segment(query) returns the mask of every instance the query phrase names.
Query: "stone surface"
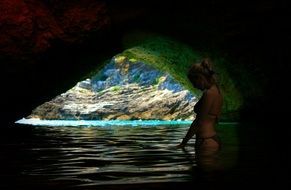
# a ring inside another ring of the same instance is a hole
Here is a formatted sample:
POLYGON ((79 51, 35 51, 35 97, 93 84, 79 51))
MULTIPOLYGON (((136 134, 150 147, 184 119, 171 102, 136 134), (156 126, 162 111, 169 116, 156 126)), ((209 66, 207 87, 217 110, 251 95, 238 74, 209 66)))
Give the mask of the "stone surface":
POLYGON ((58 96, 52 100, 41 105, 35 109, 29 117, 31 118, 52 119, 75 119, 104 120, 120 119, 123 120, 134 120, 138 119, 147 120, 153 119, 168 120, 176 120, 180 119, 185 120, 194 119, 193 107, 197 101, 196 97, 186 90, 170 76, 155 69, 146 64, 139 62, 131 62, 125 59, 120 62, 113 58, 111 62, 90 79, 78 82, 76 86, 64 93, 58 96))
POLYGON ((59 40, 67 44, 77 43, 83 40, 89 32, 97 31, 105 28, 110 25, 110 21, 105 4, 103 2, 91 0, 79 1, 66 1, 56 0, 52 1, 30 0, 0 0, 0 52, 2 55, 13 56, 26 56, 46 51, 52 44, 53 40, 59 40))

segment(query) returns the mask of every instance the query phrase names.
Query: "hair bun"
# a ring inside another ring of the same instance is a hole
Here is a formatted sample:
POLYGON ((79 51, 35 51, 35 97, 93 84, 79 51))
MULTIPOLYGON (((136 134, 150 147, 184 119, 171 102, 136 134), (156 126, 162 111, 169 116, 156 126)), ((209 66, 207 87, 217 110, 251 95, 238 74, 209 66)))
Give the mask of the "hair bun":
POLYGON ((201 61, 201 66, 205 68, 206 69, 212 70, 212 67, 211 62, 209 58, 206 58, 201 61))
POLYGON ((208 73, 210 75, 216 74, 215 73, 212 68, 212 63, 210 59, 211 58, 204 58, 201 62, 201 66, 203 67, 207 74, 208 73))

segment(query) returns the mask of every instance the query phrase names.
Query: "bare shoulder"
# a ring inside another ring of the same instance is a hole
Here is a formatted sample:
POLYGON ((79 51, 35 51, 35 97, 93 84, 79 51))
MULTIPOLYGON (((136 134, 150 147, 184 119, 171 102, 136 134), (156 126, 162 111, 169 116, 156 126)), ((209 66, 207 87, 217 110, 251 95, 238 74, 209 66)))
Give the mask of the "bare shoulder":
POLYGON ((212 87, 208 89, 208 90, 204 92, 204 95, 208 97, 208 98, 211 97, 215 98, 216 97, 222 97, 222 96, 217 87, 216 86, 212 86, 212 87))
POLYGON ((217 88, 216 87, 212 87, 210 88, 203 93, 206 95, 211 95, 209 96, 216 95, 219 93, 219 92, 217 88))
POLYGON ((207 101, 209 102, 214 100, 215 98, 216 100, 217 94, 217 93, 211 89, 207 89, 209 90, 205 90, 202 97, 202 100, 207 101))

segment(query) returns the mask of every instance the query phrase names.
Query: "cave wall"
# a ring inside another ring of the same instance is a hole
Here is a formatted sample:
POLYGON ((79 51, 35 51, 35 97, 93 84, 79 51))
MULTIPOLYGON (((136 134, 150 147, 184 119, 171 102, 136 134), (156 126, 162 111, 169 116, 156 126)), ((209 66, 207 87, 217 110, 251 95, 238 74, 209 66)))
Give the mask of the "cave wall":
MULTIPOLYGON (((99 1, 87 0, 83 1, 71 0, 0 0, 0 50, 1 108, 0 112, 2 121, 0 126, 2 137, 6 135, 4 128, 12 126, 15 121, 30 113, 33 108, 63 92, 72 86, 100 63, 131 45, 123 43, 129 32, 139 30, 145 35, 155 33, 168 36, 187 44, 203 53, 208 52, 213 56, 226 58, 230 63, 229 71, 236 80, 236 85, 240 88, 251 87, 244 95, 246 105, 240 114, 247 124, 238 127, 239 144, 254 144, 254 154, 245 153, 243 149, 239 151, 239 158, 242 168, 254 166, 262 169, 260 179, 279 180, 283 178, 284 170, 290 166, 290 129, 288 121, 289 116, 284 107, 289 108, 289 96, 288 92, 290 71, 289 59, 291 34, 289 20, 291 11, 286 1, 269 0, 261 1, 236 1, 230 2, 225 0, 217 1, 210 0, 200 1, 181 0, 177 1, 151 0, 131 1, 127 0, 119 1, 107 0, 99 1), (257 151, 264 152, 261 163, 250 163, 250 156, 259 155, 257 151), (249 77, 240 75, 240 69, 245 69, 253 79, 249 80, 249 77)), ((139 38, 131 36, 132 43, 139 38)), ((13 136, 22 135, 20 130, 18 135, 13 132, 13 136)))
POLYGON ((283 92, 288 75, 285 62, 288 52, 283 46, 290 39, 289 26, 284 23, 288 15, 287 6, 282 2, 268 1, 247 3, 243 1, 232 3, 225 1, 205 1, 201 2, 183 1, 174 1, 165 3, 164 1, 141 1, 137 3, 126 1, 119 2, 111 1, 69 1, 47 0, 40 1, 32 0, 1 0, 0 5, 1 12, 0 21, 0 45, 1 79, 3 83, 1 114, 8 123, 28 114, 34 107, 67 89, 80 79, 100 62, 122 51, 127 44, 124 44, 124 39, 129 32, 137 30, 143 31, 145 35, 155 33, 172 37, 202 52, 207 52, 213 56, 222 56, 231 62, 229 70, 236 77, 238 86, 251 86, 253 81, 243 82, 239 72, 240 68, 246 69, 254 79, 255 89, 245 94, 246 102, 245 109, 241 114, 247 119, 249 118, 264 121, 265 116, 278 115, 282 113, 277 108, 278 103, 270 92, 274 90, 277 95, 286 96, 283 92))

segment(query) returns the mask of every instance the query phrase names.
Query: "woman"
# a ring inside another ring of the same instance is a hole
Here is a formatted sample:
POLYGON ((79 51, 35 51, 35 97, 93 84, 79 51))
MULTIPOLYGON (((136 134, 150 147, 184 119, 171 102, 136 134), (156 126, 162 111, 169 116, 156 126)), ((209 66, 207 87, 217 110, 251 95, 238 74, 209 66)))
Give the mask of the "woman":
POLYGON ((212 152, 219 149, 221 145, 215 129, 215 126, 218 121, 221 111, 223 100, 221 93, 216 81, 215 74, 212 68, 211 62, 209 58, 201 60, 203 61, 199 64, 194 64, 190 69, 188 73, 188 77, 191 82, 195 88, 197 88, 203 92, 201 99, 195 104, 194 110, 196 114, 196 118, 192 123, 185 137, 181 143, 176 147, 180 148, 184 148, 187 143, 192 137, 195 133, 196 137, 195 147, 197 151, 202 150, 209 150, 212 152))

